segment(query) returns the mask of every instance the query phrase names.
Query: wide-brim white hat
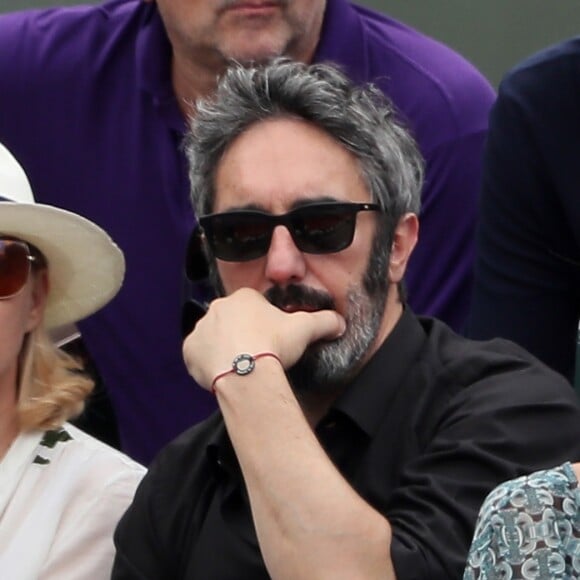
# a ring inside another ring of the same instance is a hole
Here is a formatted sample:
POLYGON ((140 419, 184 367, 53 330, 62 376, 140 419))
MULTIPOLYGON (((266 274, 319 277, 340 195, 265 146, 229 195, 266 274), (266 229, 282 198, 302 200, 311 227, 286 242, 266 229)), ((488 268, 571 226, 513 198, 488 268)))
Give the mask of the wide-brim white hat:
POLYGON ((124 278, 125 264, 123 253, 106 232, 96 224, 77 214, 52 206, 36 203, 27 177, 23 169, 10 152, 0 142, 0 235, 11 236, 30 243, 40 250, 47 260, 50 287, 44 321, 47 328, 51 329, 78 321, 92 314, 112 299, 121 287, 124 278))

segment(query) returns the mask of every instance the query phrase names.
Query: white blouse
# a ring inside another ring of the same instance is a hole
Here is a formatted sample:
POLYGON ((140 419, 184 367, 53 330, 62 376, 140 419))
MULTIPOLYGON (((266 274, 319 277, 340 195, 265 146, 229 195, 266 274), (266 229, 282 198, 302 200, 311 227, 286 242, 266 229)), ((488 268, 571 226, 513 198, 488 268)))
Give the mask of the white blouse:
POLYGON ((145 468, 118 451, 106 445, 69 424, 65 424, 61 430, 20 434, 0 463, 0 578, 15 580, 64 580, 86 578, 93 580, 109 579, 114 556, 113 533, 118 521, 132 500, 136 488, 145 472, 145 468))

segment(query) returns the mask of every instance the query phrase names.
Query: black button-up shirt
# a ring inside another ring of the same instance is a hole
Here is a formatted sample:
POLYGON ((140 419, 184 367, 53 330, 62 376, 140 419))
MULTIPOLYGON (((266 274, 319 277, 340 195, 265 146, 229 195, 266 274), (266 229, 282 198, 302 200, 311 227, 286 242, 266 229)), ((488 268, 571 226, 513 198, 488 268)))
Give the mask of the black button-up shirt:
MULTIPOLYGON (((567 382, 513 344, 502 340, 479 343, 461 338, 440 322, 415 316, 407 309, 389 337, 317 427, 318 439, 339 470, 366 501, 388 518, 393 530, 391 553, 398 580, 460 579, 479 507, 487 493, 498 483, 533 470, 580 459, 580 410, 575 394, 567 382)), ((257 540, 243 479, 220 413, 191 429, 161 452, 146 475, 131 506, 119 524, 115 537, 117 553, 113 579, 137 578, 215 580, 257 580, 269 578, 257 540)))

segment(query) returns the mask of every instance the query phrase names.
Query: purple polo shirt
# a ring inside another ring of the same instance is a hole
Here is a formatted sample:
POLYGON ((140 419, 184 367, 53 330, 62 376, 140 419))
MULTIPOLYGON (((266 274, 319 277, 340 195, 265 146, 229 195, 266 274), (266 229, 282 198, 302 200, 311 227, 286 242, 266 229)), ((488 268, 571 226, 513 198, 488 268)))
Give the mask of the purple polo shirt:
MULTIPOLYGON (((182 361, 180 327, 183 264, 186 239, 195 221, 189 201, 186 161, 180 147, 185 126, 170 84, 170 48, 155 6, 138 0, 112 0, 101 5, 6 14, 0 17, 0 138, 24 165, 38 200, 79 212, 105 228, 123 249, 127 263, 126 283, 111 304, 78 325, 109 391, 118 417, 123 450, 147 464, 160 447, 186 428, 207 416, 215 407, 215 401, 190 378, 182 361)), ((466 315, 470 290, 473 236, 480 171, 480 156, 493 90, 474 68, 450 49, 391 19, 341 0, 329 0, 316 61, 337 61, 357 81, 375 80, 392 98, 416 136, 428 163, 422 214, 420 242, 410 264, 407 278, 410 305, 419 313, 436 315, 459 329, 466 315)))

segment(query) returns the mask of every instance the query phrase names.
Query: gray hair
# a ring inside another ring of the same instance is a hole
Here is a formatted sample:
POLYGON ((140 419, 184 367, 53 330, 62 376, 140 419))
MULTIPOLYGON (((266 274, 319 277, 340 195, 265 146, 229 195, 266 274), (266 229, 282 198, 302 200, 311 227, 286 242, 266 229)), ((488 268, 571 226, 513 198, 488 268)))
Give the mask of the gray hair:
POLYGON ((234 140, 256 123, 274 118, 287 117, 301 119, 314 125, 342 144, 358 160, 362 177, 370 193, 372 201, 384 208, 390 239, 400 218, 407 212, 419 213, 423 174, 423 159, 412 136, 396 118, 393 105, 375 85, 356 86, 337 68, 328 64, 306 64, 292 61, 286 58, 278 58, 265 65, 245 67, 238 64, 232 65, 220 80, 214 97, 196 102, 197 113, 191 121, 190 131, 184 143, 189 164, 192 200, 197 216, 212 213, 215 191, 214 187, 216 169, 225 151, 234 140))

